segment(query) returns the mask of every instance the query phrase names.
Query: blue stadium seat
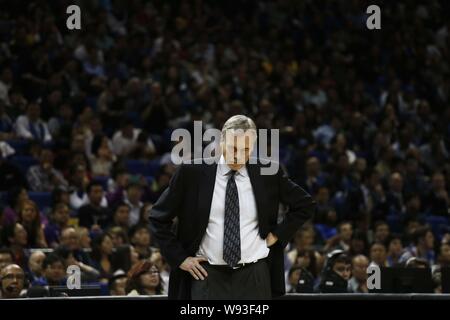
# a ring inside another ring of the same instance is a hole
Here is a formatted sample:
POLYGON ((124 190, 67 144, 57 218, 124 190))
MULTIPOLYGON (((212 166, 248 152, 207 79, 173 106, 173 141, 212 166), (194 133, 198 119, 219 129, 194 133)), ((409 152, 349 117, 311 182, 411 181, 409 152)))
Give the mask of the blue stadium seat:
POLYGON ((389 226, 391 232, 398 233, 400 233, 401 232, 403 228, 402 223, 402 217, 399 215, 388 215, 386 221, 389 226))
POLYGON ((441 216, 436 216, 430 215, 425 218, 426 223, 429 224, 431 228, 434 235, 438 237, 438 239, 440 239, 445 231, 448 229, 449 225, 449 220, 447 217, 441 216))
POLYGON ((96 176, 91 180, 98 182, 102 184, 104 190, 107 190, 107 183, 110 178, 111 177, 96 176))
POLYGON ((18 166, 18 167, 21 171, 25 175, 30 167, 39 163, 38 160, 31 156, 15 155, 10 158, 10 162, 18 166))
POLYGON ((160 167, 160 165, 159 160, 146 161, 140 160, 128 159, 130 160, 126 160, 126 167, 129 173, 135 175, 151 176, 155 176, 158 171, 160 167))
POLYGON ((52 197, 50 192, 31 192, 31 191, 27 194, 29 194, 30 199, 34 201, 37 205, 41 211, 52 206, 52 197))

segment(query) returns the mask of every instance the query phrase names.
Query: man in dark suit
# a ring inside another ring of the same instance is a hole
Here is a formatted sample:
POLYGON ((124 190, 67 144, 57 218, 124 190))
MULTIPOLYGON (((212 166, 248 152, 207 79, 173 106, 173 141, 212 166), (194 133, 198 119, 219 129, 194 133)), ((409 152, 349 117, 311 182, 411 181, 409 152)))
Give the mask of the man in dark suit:
POLYGON ((256 126, 250 118, 242 115, 236 115, 227 120, 222 130, 221 143, 221 153, 213 164, 202 163, 198 164, 192 163, 180 165, 167 188, 152 208, 149 219, 152 232, 171 268, 169 287, 169 299, 268 299, 285 294, 283 250, 300 226, 312 218, 315 208, 315 203, 310 195, 290 180, 279 167, 275 174, 265 175, 262 170, 264 165, 258 162, 249 161, 256 139, 256 126), (278 223, 279 203, 286 204, 289 208, 282 222, 278 223), (173 221, 177 217, 177 232, 173 233, 173 221))

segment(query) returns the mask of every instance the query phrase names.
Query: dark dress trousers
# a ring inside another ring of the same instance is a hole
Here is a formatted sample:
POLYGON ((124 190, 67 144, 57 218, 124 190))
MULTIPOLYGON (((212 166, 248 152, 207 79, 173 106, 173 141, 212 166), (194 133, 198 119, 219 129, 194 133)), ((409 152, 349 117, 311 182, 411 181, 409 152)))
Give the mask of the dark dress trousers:
MULTIPOLYGON (((217 166, 216 162, 212 164, 183 164, 178 167, 170 182, 169 186, 162 194, 151 210, 149 220, 152 233, 154 238, 159 245, 162 253, 171 267, 169 286, 169 299, 190 299, 192 275, 178 267, 188 256, 195 256, 207 228, 215 183, 217 166), (176 231, 174 234, 173 221, 177 217, 176 231)), ((290 180, 279 165, 278 173, 271 175, 261 175, 261 168, 270 165, 258 163, 254 164, 246 163, 256 202, 260 237, 265 239, 270 231, 278 237, 278 241, 270 247, 270 251, 267 261, 269 267, 272 297, 285 295, 284 264, 284 257, 283 250, 297 231, 304 223, 312 218, 316 207, 312 197, 303 189, 290 180), (277 223, 280 202, 287 205, 288 209, 281 223, 277 223)))

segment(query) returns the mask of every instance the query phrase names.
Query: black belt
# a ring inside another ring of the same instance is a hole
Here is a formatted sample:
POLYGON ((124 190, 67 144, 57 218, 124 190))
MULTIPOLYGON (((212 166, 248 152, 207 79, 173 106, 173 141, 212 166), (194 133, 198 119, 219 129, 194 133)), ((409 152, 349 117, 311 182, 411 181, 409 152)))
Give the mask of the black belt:
POLYGON ((255 264, 266 260, 268 258, 264 258, 253 262, 246 263, 242 263, 238 264, 234 267, 232 267, 228 265, 218 265, 210 264, 206 262, 207 265, 212 268, 220 271, 231 272, 236 271, 255 264))

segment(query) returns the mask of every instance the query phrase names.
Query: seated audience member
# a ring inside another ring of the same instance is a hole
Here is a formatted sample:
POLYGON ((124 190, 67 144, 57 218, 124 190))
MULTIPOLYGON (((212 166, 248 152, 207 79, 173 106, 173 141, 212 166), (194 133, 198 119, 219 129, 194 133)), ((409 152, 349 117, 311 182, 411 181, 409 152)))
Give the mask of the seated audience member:
POLYGON ((368 245, 367 234, 364 232, 360 230, 356 229, 352 236, 351 242, 350 245, 349 255, 352 257, 359 255, 367 255, 368 253, 368 245))
POLYGON ((422 227, 415 229, 412 235, 413 244, 406 248, 399 261, 401 263, 405 263, 409 258, 414 257, 420 258, 426 260, 431 266, 435 263, 434 240, 434 236, 431 230, 427 227, 422 227))
POLYGON ((375 223, 374 230, 374 242, 379 242, 386 243, 387 239, 388 240, 390 233, 389 225, 384 221, 378 221, 375 223))
POLYGON ((31 286, 40 286, 44 287, 49 286, 66 286, 66 272, 64 259, 56 253, 51 253, 46 256, 43 262, 43 277, 34 281, 31 286))
POLYGON ((129 206, 129 226, 135 226, 139 221, 140 217, 140 213, 143 206, 143 202, 141 200, 143 193, 141 185, 136 181, 135 181, 128 184, 125 194, 124 198, 124 202, 129 206))
POLYGON ((353 227, 351 223, 347 221, 339 224, 337 230, 338 228, 338 232, 337 236, 330 238, 327 242, 324 249, 327 251, 328 250, 342 250, 348 252, 350 249, 351 241, 353 233, 353 227))
POLYGON ((4 267, 10 264, 13 264, 14 262, 14 256, 12 251, 8 248, 0 248, 0 270, 4 267))
POLYGON ((53 161, 54 163, 54 157, 53 152, 49 149, 43 149, 40 153, 39 160, 39 164, 36 165, 29 168, 27 174, 27 179, 31 190, 38 192, 52 192, 54 189, 60 187, 58 186, 68 187, 68 184, 61 172, 54 168, 53 161))
POLYGON ((50 219, 50 223, 45 227, 44 232, 46 241, 50 247, 55 248, 59 245, 61 233, 63 229, 67 228, 69 225, 70 214, 69 208, 67 204, 61 202, 55 205, 51 213, 50 219))
POLYGON ((79 248, 83 250, 90 250, 91 248, 91 238, 90 233, 88 228, 84 227, 79 227, 77 228, 76 229, 76 234, 78 235, 79 243, 79 248))
POLYGON ((114 270, 121 270, 127 273, 133 265, 139 261, 139 257, 138 254, 132 245, 127 244, 116 247, 114 253, 113 251, 111 262, 112 260, 112 266, 114 270))
POLYGON ((25 274, 22 268, 15 264, 11 264, 0 270, 0 299, 14 299, 19 298, 27 294, 22 291, 27 288, 24 287, 25 283, 25 274))
POLYGON ((109 229, 108 230, 108 234, 110 234, 113 241, 113 245, 115 249, 116 248, 123 245, 128 245, 129 243, 127 232, 121 227, 117 226, 109 229))
POLYGON ((28 242, 27 237, 27 232, 23 226, 19 223, 14 223, 14 224, 6 226, 2 229, 3 243, 9 248, 10 248, 13 254, 13 262, 19 265, 23 269, 27 268, 28 255, 26 250, 28 242))
POLYGON ((28 192, 25 188, 21 187, 13 187, 8 194, 8 206, 4 210, 2 219, 3 225, 9 225, 13 224, 17 221, 19 212, 23 201, 29 200, 28 192))
POLYGON ((32 283, 37 280, 38 280, 43 277, 43 262, 46 257, 45 253, 43 251, 37 250, 39 251, 35 251, 30 255, 28 263, 28 270, 29 270, 27 275, 30 283, 32 283))
POLYGON ((387 257, 387 265, 388 267, 392 267, 397 266, 400 262, 400 258, 403 253, 403 245, 401 239, 401 237, 397 235, 392 235, 388 238, 387 243, 388 248, 387 257))
POLYGON ((354 293, 368 293, 367 282, 367 269, 369 265, 369 261, 367 257, 363 255, 358 255, 352 258, 352 276, 348 282, 348 291, 354 293))
POLYGON ((18 222, 21 223, 27 232, 28 237, 27 238, 28 240, 27 247, 32 248, 47 248, 47 243, 45 239, 44 232, 43 224, 41 223, 41 219, 39 209, 34 201, 26 200, 22 202, 19 212, 18 222))
MULTIPOLYGON (((162 281, 163 291, 162 289, 163 294, 168 294, 168 289, 170 273, 170 267, 166 260, 158 249, 154 249, 151 256, 150 261, 151 262, 156 265, 160 273, 160 278, 161 276, 162 281)), ((135 252, 136 256, 136 260, 138 260, 138 257, 137 252, 135 252)))
POLYGON ((110 279, 108 285, 109 290, 109 294, 112 296, 126 296, 126 292, 125 289, 127 280, 127 276, 125 272, 121 270, 117 270, 114 274, 110 279))
POLYGON ((119 227, 126 231, 128 231, 128 230, 130 226, 130 218, 129 220, 130 214, 130 207, 127 203, 123 202, 119 202, 114 208, 113 211, 111 227, 119 227))
POLYGON ((82 262, 77 260, 74 256, 73 251, 68 248, 64 246, 60 246, 53 252, 57 254, 64 259, 64 267, 66 271, 69 266, 79 266, 81 273, 81 283, 91 282, 97 280, 100 274, 96 269, 82 262))
POLYGON ((100 231, 107 227, 109 220, 109 210, 101 205, 101 203, 104 193, 103 186, 98 182, 93 181, 89 184, 87 188, 89 203, 79 208, 78 212, 79 224, 80 226, 88 228, 93 231, 100 231))
POLYGON ((386 247, 384 243, 378 242, 374 242, 370 247, 370 258, 371 264, 374 264, 380 267, 387 267, 387 252, 386 247))
POLYGON ((141 261, 134 265, 128 273, 128 277, 126 285, 126 292, 128 296, 147 295, 160 295, 162 292, 162 285, 160 276, 158 268, 149 261, 145 260, 141 261))
POLYGON ((103 135, 97 135, 93 137, 91 148, 92 156, 90 159, 91 167, 91 172, 93 177, 101 176, 108 177, 111 175, 112 168, 116 158, 112 151, 110 147, 109 141, 107 137, 103 135))
POLYGON ((0 192, 8 192, 13 188, 22 187, 27 188, 27 183, 26 179, 24 175, 20 170, 18 166, 12 161, 7 160, 1 151, 1 146, 2 142, 0 138, 0 192))
POLYGON ((440 247, 438 259, 438 265, 442 268, 450 268, 450 243, 445 241, 443 242, 442 242, 440 247))
POLYGON ((151 235, 149 229, 147 225, 137 225, 130 229, 130 240, 139 255, 139 259, 149 259, 152 253, 151 242, 151 235))
POLYGON ((60 239, 60 245, 66 247, 72 252, 74 259, 87 265, 91 265, 92 262, 88 254, 83 250, 84 248, 81 244, 80 236, 76 229, 72 227, 68 227, 62 231, 60 239))
POLYGON ((52 137, 49 131, 47 123, 41 119, 41 108, 39 104, 34 102, 30 102, 27 107, 26 114, 22 115, 18 117, 15 123, 15 131, 18 137, 23 139, 40 141, 38 142, 42 143, 48 143, 52 142, 52 137))
POLYGON ((342 250, 335 250, 328 254, 326 264, 322 275, 320 284, 319 289, 321 293, 348 293, 348 281, 351 276, 351 261, 348 255, 342 250))
POLYGON ((107 233, 102 233, 93 239, 92 244, 92 251, 91 256, 92 266, 99 271, 99 281, 107 283, 112 276, 114 272, 113 259, 113 244, 111 236, 107 233))

